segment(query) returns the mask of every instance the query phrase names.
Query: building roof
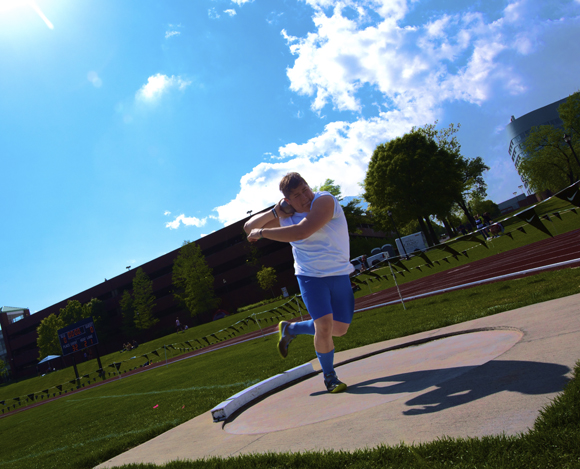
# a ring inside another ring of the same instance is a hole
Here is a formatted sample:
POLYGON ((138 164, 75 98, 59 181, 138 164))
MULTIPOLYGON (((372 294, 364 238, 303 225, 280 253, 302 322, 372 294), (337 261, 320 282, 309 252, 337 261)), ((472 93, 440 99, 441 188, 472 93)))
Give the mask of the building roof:
POLYGON ((0 312, 8 313, 11 312, 17 312, 27 310, 28 308, 19 307, 15 307, 3 306, 4 307, 0 307, 0 312))

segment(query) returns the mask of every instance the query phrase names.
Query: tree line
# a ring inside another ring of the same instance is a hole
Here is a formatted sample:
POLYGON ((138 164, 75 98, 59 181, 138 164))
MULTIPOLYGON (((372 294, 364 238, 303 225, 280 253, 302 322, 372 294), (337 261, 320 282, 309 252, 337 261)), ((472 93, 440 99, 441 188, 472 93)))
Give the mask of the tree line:
MULTIPOLYGON (((214 278, 200 248, 196 243, 185 241, 180 249, 172 270, 173 296, 178 303, 188 309, 192 316, 214 309, 219 303, 213 288, 214 278)), ((70 300, 65 307, 60 309, 58 314, 53 313, 41 321, 37 329, 38 336, 39 360, 51 354, 60 355, 61 349, 57 331, 84 318, 93 317, 99 340, 104 337, 100 332, 110 326, 105 319, 106 312, 102 300, 94 299, 84 305, 76 300, 70 300)), ((132 289, 123 291, 119 304, 123 320, 122 325, 124 335, 128 337, 155 326, 160 320, 153 315, 156 299, 153 290, 153 283, 142 268, 138 268, 132 281, 132 289)))

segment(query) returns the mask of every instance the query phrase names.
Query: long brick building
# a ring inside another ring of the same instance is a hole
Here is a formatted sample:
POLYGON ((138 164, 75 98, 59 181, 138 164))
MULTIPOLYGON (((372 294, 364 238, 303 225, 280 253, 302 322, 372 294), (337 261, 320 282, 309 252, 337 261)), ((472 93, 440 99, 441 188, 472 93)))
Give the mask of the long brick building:
MULTIPOLYGON (((221 300, 220 308, 232 314, 239 307, 262 300, 265 295, 257 283, 256 274, 262 265, 275 268, 278 280, 274 290, 280 292, 280 287, 286 287, 290 295, 299 290, 294 275, 291 248, 288 244, 263 239, 256 244, 257 251, 253 252, 242 229, 246 218, 196 241, 213 271, 215 293, 221 300)), ((5 360, 10 366, 12 375, 16 377, 36 374, 39 355, 36 330, 42 320, 53 313, 57 314, 72 299, 84 304, 95 298, 102 300, 105 311, 104 316, 107 332, 105 342, 100 337, 99 353, 103 354, 120 349, 122 343, 130 338, 124 336, 121 329, 122 317, 119 302, 124 291, 131 290, 136 267, 126 272, 33 314, 21 314, 16 321, 6 313, 0 312, 0 326, 4 340, 5 360)), ((174 330, 175 318, 179 316, 181 323, 191 326, 212 320, 212 312, 192 318, 189 313, 175 301, 173 293, 172 274, 173 263, 179 252, 179 248, 140 266, 152 281, 156 304, 152 314, 161 321, 154 329, 141 335, 139 340, 148 340, 156 336, 164 335, 174 330)))

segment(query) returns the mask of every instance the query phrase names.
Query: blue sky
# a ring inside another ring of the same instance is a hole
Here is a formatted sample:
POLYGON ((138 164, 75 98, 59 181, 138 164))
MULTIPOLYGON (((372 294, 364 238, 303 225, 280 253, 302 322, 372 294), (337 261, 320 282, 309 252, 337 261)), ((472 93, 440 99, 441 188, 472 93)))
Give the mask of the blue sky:
POLYGON ((482 156, 491 169, 486 175, 489 197, 498 203, 512 196, 521 182, 507 153, 506 126, 512 114, 517 117, 579 90, 580 1, 492 0, 469 2, 429 0, 197 0, 193 1, 101 0, 4 0, 0 2, 0 104, 1 244, 0 305, 28 307, 33 313, 104 281, 179 247, 184 240, 195 240, 278 200, 277 182, 286 171, 299 170, 312 186, 332 177, 348 197, 358 194, 374 146, 427 123, 462 123, 459 137, 465 157, 482 156))

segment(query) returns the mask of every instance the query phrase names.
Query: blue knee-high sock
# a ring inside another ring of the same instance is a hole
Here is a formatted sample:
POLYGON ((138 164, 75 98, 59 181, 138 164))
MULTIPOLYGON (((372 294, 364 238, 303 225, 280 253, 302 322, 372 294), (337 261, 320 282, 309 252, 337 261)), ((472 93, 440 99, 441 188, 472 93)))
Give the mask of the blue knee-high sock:
POLYGON ((289 324, 286 328, 286 331, 292 335, 314 335, 315 333, 314 321, 312 318, 311 320, 294 323, 289 324))
POLYGON ((318 358, 322 368, 324 375, 334 374, 334 368, 333 364, 334 356, 334 349, 329 352, 323 353, 315 352, 318 358))

